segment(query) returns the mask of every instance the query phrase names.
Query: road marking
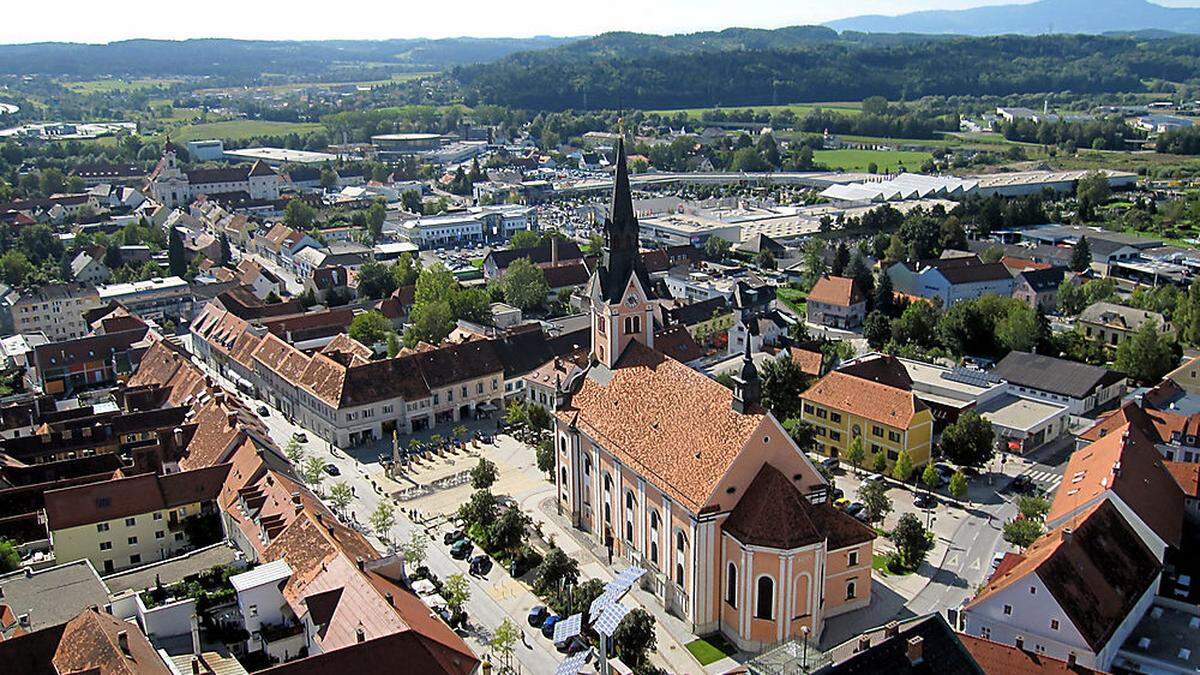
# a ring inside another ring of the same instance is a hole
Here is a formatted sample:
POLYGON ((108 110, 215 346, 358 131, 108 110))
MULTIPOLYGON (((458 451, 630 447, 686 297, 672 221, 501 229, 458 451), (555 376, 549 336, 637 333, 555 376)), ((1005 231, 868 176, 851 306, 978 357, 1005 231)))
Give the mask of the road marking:
POLYGON ((949 567, 953 567, 959 565, 959 558, 957 554, 954 554, 947 560, 946 565, 949 567))
POLYGON ((976 559, 966 568, 969 570, 977 570, 981 569, 980 560, 976 559))

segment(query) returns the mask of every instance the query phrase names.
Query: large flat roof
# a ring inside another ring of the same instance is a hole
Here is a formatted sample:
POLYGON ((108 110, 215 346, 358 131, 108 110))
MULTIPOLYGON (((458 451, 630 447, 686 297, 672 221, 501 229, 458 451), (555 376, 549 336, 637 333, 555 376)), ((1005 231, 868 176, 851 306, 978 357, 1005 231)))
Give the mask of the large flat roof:
POLYGON ((1055 416, 1067 412, 1067 407, 1020 397, 1006 393, 977 405, 975 409, 980 415, 994 424, 1011 429, 1029 431, 1055 416))
POLYGON ((84 559, 35 571, 19 570, 0 577, 0 587, 3 591, 3 603, 9 606, 15 616, 29 615, 30 629, 35 630, 65 623, 92 605, 103 607, 109 603, 109 590, 88 560, 84 559))
POLYGON ((335 161, 337 156, 329 153, 270 147, 262 147, 258 148, 247 148, 235 150, 224 150, 224 156, 231 159, 262 160, 269 163, 284 163, 315 164, 335 161))

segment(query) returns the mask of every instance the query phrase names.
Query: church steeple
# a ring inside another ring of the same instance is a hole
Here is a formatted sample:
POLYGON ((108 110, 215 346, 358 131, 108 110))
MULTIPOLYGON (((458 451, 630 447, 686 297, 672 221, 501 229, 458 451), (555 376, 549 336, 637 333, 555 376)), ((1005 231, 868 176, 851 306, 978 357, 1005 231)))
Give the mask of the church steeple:
POLYGON ((746 336, 743 353, 742 367, 738 375, 733 377, 734 387, 734 393, 732 405, 735 411, 745 414, 751 411, 759 405, 761 400, 761 383, 757 369, 752 357, 753 334, 757 334, 756 320, 743 318, 744 332, 746 336))
POLYGON ((647 293, 651 292, 649 276, 639 253, 639 225, 634 211, 623 136, 618 142, 614 183, 610 213, 604 224, 604 247, 600 269, 602 290, 606 301, 619 303, 631 273, 636 275, 647 293))

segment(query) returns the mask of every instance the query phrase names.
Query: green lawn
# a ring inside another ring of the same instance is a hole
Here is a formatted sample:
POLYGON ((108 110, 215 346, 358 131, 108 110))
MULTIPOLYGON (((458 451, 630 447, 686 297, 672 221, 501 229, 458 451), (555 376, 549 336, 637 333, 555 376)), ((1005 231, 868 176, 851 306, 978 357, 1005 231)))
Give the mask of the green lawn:
POLYGON ((742 110, 751 109, 757 111, 776 112, 784 110, 791 110, 798 118, 818 108, 827 111, 832 111, 848 115, 857 115, 861 113, 861 104, 856 102, 822 102, 818 103, 812 103, 777 105, 727 106, 645 111, 649 114, 672 115, 682 112, 693 118, 700 118, 703 112, 720 109, 725 110, 742 110))
MULTIPOLYGON (((437 71, 420 71, 422 72, 400 73, 394 74, 391 78, 382 80, 339 82, 308 82, 286 83, 259 86, 249 88, 249 91, 258 92, 278 92, 301 88, 325 87, 329 88, 349 85, 362 86, 373 86, 391 84, 408 81, 437 74, 437 71)), ((247 91, 240 87, 230 87, 228 88, 213 88, 196 90, 198 94, 211 94, 247 91)))
POLYGON ((806 315, 806 292, 790 287, 780 287, 776 289, 777 299, 781 301, 800 317, 806 315))
POLYGON ((839 169, 854 172, 866 172, 871 163, 875 163, 879 172, 884 173, 897 171, 901 165, 909 171, 918 171, 923 162, 931 157, 931 153, 923 152, 845 149, 837 150, 819 150, 814 153, 814 161, 835 170, 839 169))
POLYGON ((264 135, 280 135, 292 133, 304 134, 323 128, 320 123, 298 123, 257 120, 230 120, 220 122, 186 125, 173 129, 171 135, 173 141, 181 142, 210 139, 233 140, 241 140, 264 135))
POLYGON ((177 79, 165 79, 145 78, 135 79, 107 78, 98 80, 78 81, 68 81, 62 83, 64 87, 81 94, 110 93, 122 91, 134 91, 156 87, 164 87, 176 84, 182 81, 177 79))
POLYGON ((703 638, 695 640, 687 644, 686 648, 701 665, 706 666, 738 652, 735 647, 718 634, 707 639, 703 638))

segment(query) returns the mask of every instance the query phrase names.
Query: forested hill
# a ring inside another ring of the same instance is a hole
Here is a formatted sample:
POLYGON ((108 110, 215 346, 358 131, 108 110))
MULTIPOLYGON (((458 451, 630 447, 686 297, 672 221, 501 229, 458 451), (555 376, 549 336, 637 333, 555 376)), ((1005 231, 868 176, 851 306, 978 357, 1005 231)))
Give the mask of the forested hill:
POLYGON ((51 75, 82 79, 105 75, 144 77, 186 75, 222 78, 253 78, 265 72, 293 75, 327 75, 346 68, 385 67, 395 70, 439 70, 449 66, 489 62, 517 52, 550 48, 565 44, 575 38, 534 37, 530 38, 473 38, 311 41, 269 41, 222 39, 162 40, 128 40, 105 44, 41 43, 0 46, 0 74, 23 75, 32 74, 51 75))
POLYGON ((451 73, 463 85, 469 100, 532 109, 645 109, 860 99, 874 95, 907 100, 926 95, 1001 95, 1063 91, 1090 93, 1144 91, 1152 80, 1186 82, 1200 77, 1200 37, 1183 36, 1154 40, 1125 36, 1070 35, 974 37, 844 34, 836 36, 826 29, 808 27, 763 31, 739 31, 666 37, 619 33, 606 34, 545 51, 518 53, 490 64, 456 68, 451 73))

